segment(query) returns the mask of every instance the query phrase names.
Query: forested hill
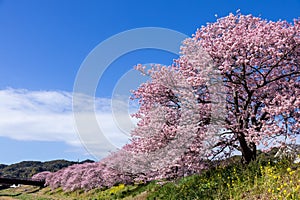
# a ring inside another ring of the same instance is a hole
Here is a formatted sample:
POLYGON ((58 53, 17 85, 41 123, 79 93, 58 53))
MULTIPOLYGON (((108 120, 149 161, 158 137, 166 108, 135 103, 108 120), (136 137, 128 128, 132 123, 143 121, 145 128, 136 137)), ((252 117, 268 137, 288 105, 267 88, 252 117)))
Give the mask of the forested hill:
POLYGON ((80 164, 88 162, 95 162, 91 160, 86 160, 81 162, 77 162, 64 160, 54 160, 52 161, 41 162, 39 161, 24 161, 19 163, 8 165, 0 164, 0 176, 5 177, 11 177, 28 178, 37 173, 44 171, 49 171, 54 172, 74 164, 80 164))

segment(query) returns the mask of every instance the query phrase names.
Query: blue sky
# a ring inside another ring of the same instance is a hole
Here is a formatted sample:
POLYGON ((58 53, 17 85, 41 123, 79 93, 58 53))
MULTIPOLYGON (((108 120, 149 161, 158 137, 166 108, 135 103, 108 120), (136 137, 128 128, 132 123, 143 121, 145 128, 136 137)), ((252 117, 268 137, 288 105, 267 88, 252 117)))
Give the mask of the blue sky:
MULTIPOLYGON (((0 0, 0 121, 0 163, 13 163, 25 160, 47 160, 56 159, 81 160, 94 157, 87 152, 80 142, 72 121, 72 94, 75 78, 82 63, 90 52, 99 44, 110 37, 127 30, 144 27, 160 27, 175 30, 190 36, 202 25, 216 20, 215 14, 222 17, 241 9, 242 14, 252 14, 270 20, 276 20, 283 19, 291 22, 293 18, 298 18, 300 11, 300 0, 263 0, 241 1, 236 0, 224 1, 220 0, 204 1, 200 0, 180 1, 167 1, 155 0, 151 1, 125 0, 98 1, 70 0, 0 0)), ((100 82, 104 87, 98 87, 96 93, 96 106, 99 110, 99 119, 103 120, 106 114, 115 84, 126 72, 132 69, 135 64, 142 63, 155 63, 170 64, 177 55, 159 50, 144 49, 123 55, 109 66, 100 82)), ((104 131, 113 132, 115 128, 111 122, 107 122, 104 131)), ((126 140, 118 141, 117 146, 122 144, 126 140)), ((113 136, 109 139, 120 138, 117 136, 113 136)))

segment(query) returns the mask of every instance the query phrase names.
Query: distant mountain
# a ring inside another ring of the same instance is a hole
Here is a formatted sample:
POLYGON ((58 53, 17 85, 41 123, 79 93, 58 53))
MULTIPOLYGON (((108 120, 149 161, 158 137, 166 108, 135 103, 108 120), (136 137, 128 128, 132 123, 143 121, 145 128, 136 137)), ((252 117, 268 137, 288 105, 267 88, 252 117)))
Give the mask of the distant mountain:
POLYGON ((0 176, 5 177, 11 177, 28 178, 32 177, 35 174, 44 171, 49 171, 54 172, 74 164, 91 163, 95 161, 90 160, 86 160, 81 162, 77 162, 64 160, 54 160, 52 161, 43 162, 37 161, 25 161, 18 163, 10 165, 8 165, 0 164, 0 176))
POLYGON ((7 167, 7 165, 1 164, 0 165, 0 170, 6 167, 7 167))

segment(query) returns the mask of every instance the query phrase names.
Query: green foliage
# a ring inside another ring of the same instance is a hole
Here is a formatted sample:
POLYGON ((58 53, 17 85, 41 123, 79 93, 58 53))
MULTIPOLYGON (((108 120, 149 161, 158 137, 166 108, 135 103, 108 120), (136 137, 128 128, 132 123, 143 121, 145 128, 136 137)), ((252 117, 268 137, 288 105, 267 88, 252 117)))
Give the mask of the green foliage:
POLYGON ((222 167, 217 167, 211 170, 206 171, 200 175, 196 175, 184 178, 174 183, 170 183, 166 184, 148 196, 148 199, 225 199, 295 199, 300 199, 300 168, 299 164, 294 164, 288 160, 282 160, 275 163, 262 159, 256 162, 253 162, 246 166, 236 163, 222 167))

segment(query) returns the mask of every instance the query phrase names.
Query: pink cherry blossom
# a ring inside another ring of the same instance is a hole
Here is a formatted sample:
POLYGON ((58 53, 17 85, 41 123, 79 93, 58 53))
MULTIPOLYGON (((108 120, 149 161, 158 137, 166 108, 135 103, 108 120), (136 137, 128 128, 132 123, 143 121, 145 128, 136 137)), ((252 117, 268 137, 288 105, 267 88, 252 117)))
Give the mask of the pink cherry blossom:
POLYGON ((145 182, 157 179, 169 179, 196 173, 200 173, 205 168, 209 167, 208 160, 215 160, 230 156, 233 152, 240 151, 246 164, 255 159, 257 147, 265 150, 272 146, 282 146, 295 143, 300 130, 300 20, 294 20, 293 24, 285 21, 272 22, 251 15, 231 14, 226 17, 218 19, 216 23, 210 23, 197 30, 193 37, 183 41, 180 58, 176 60, 172 66, 157 65, 148 70, 143 65, 137 65, 136 69, 150 77, 149 81, 140 85, 138 89, 132 91, 132 99, 137 99, 140 105, 139 110, 132 116, 139 119, 137 126, 131 133, 131 142, 97 163, 74 165, 54 173, 37 174, 34 178, 39 179, 46 179, 46 184, 53 188, 61 187, 67 190, 103 188, 122 183, 128 184, 138 182, 145 182))

